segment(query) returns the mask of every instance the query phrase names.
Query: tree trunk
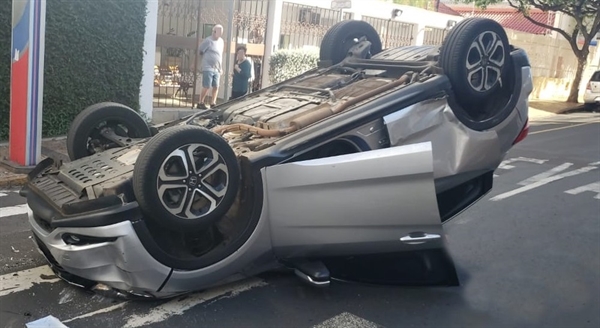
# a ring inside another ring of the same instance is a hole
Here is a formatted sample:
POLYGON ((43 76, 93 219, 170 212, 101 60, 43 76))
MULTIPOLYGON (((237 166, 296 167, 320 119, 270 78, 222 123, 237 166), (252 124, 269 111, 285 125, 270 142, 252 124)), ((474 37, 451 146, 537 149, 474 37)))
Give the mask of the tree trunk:
POLYGON ((585 69, 587 62, 587 55, 579 54, 581 55, 577 56, 578 62, 577 69, 574 80, 573 80, 569 96, 566 102, 573 103, 578 103, 578 99, 580 87, 581 82, 583 73, 585 69))

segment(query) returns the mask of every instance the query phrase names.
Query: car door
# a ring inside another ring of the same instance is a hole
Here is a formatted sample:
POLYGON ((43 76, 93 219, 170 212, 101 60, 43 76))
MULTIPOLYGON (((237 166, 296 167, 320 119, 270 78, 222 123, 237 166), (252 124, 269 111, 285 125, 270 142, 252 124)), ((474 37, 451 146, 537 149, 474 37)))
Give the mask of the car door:
POLYGON ((439 215, 433 176, 432 146, 430 142, 414 144, 331 157, 276 165, 265 168, 267 203, 274 251, 278 257, 320 257, 385 253, 440 249, 444 247, 443 229, 439 215))

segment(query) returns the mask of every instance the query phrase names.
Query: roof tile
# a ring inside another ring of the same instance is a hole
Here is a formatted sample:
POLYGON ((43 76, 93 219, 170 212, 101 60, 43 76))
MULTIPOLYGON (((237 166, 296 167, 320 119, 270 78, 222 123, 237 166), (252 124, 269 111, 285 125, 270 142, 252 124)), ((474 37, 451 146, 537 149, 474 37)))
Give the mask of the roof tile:
MULTIPOLYGON (((505 28, 529 33, 536 34, 546 34, 550 32, 550 30, 535 24, 526 19, 520 12, 513 8, 488 8, 484 10, 477 8, 473 8, 470 6, 454 6, 450 5, 449 7, 453 10, 459 13, 464 17, 483 17, 492 19, 498 22, 505 28)), ((530 9, 530 17, 538 22, 553 26, 555 17, 555 12, 546 12, 536 9, 530 9)))

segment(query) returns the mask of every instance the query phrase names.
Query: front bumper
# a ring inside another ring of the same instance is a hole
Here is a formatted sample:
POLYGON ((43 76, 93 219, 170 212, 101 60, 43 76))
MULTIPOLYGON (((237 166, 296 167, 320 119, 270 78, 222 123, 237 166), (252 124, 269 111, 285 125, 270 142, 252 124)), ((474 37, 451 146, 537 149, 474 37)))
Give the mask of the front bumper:
POLYGON ((588 92, 586 91, 584 94, 583 99, 584 97, 584 103, 591 104, 600 104, 600 93, 596 93, 588 92))
POLYGON ((118 292, 125 295, 147 298, 161 298, 167 296, 159 293, 172 272, 171 268, 165 266, 158 262, 145 250, 130 221, 125 221, 106 226, 87 228, 57 228, 49 232, 42 227, 35 218, 34 214, 29 208, 28 217, 36 243, 52 268, 60 278, 81 287, 102 291, 118 292), (73 235, 79 238, 79 244, 73 244, 73 235))

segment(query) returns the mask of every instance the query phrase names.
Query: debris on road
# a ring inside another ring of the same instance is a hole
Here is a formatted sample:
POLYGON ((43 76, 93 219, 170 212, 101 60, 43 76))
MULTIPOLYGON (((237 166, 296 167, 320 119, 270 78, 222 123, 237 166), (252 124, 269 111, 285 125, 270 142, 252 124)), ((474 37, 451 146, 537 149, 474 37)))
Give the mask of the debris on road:
POLYGON ((26 327, 29 328, 45 328, 49 327, 58 328, 69 328, 61 322, 55 317, 51 315, 50 315, 43 318, 27 323, 26 322, 26 327))

